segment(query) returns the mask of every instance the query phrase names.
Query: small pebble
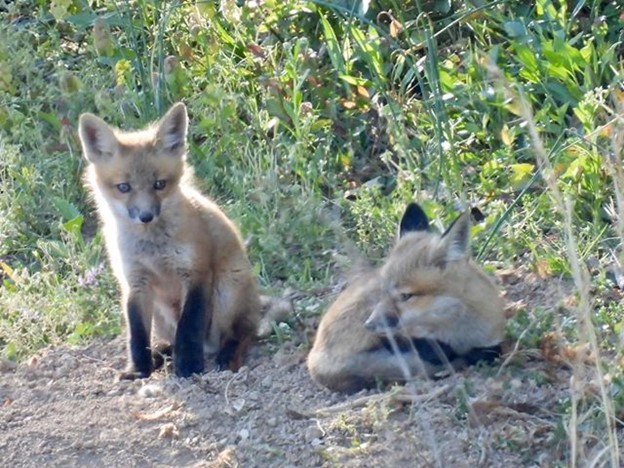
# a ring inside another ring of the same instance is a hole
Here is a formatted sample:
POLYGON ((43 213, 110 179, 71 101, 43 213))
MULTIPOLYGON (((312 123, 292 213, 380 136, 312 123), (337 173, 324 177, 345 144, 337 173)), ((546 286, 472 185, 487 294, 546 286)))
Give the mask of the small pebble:
POLYGON ((248 439, 250 434, 248 429, 241 429, 238 433, 238 435, 241 441, 244 441, 248 439))
POLYGON ((67 353, 60 356, 58 360, 59 367, 62 367, 68 369, 73 369, 77 367, 78 365, 78 361, 75 357, 70 354, 67 353))
POLYGON ((166 423, 160 427, 159 432, 158 439, 179 439, 179 432, 176 426, 172 423, 166 423))
POLYGON ((245 399, 243 398, 236 398, 231 401, 231 405, 233 409, 237 412, 241 411, 245 405, 245 399))
POLYGON ((305 429, 304 437, 306 441, 306 442, 313 443, 314 440, 323 438, 325 434, 323 430, 316 424, 311 426, 310 426, 305 429))
POLYGON ((145 384, 138 390, 137 394, 144 398, 154 398, 162 394, 162 389, 159 385, 155 384, 145 384))

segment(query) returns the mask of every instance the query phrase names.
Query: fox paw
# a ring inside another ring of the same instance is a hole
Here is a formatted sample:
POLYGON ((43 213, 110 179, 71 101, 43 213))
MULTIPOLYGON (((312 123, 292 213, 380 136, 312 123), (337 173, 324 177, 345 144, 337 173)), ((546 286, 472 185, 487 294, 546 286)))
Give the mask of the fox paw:
POLYGON ((237 364, 231 355, 219 353, 216 358, 215 361, 216 366, 215 367, 217 371, 221 371, 230 370, 233 372, 237 371, 240 365, 237 366, 237 364))
POLYGON ((204 364, 203 355, 201 359, 176 359, 174 354, 174 372, 177 377, 185 378, 189 377, 193 374, 201 374, 204 370, 204 364))
POLYGON ((151 354, 152 358, 153 369, 155 370, 159 369, 171 361, 171 357, 173 353, 173 347, 168 343, 162 342, 156 344, 152 346, 151 354))
POLYGON ((219 351, 215 360, 217 370, 221 371, 229 369, 233 372, 237 372, 242 365, 244 354, 249 345, 251 340, 247 338, 242 340, 230 340, 225 343, 219 351))
POLYGON ((118 376, 118 380, 133 380, 147 378, 150 376, 150 372, 131 370, 123 370, 118 376))

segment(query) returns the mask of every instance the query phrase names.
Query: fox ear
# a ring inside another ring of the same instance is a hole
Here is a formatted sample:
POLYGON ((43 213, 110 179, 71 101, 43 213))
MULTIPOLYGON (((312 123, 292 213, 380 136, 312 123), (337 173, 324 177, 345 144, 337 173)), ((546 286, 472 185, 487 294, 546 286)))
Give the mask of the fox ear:
POLYGON ((102 119, 90 113, 85 113, 80 116, 79 123, 79 138, 82 145, 84 156, 90 162, 95 163, 104 159, 111 158, 117 149, 118 141, 111 127, 102 119))
POLYGON ((408 232, 423 231, 429 231, 429 221, 426 215, 420 206, 415 203, 410 203, 407 207, 400 222, 399 233, 399 237, 401 237, 408 232))
POLYGON ((157 136, 157 140, 164 150, 178 156, 182 155, 185 150, 188 121, 186 106, 181 102, 174 105, 162 118, 158 124, 157 136))
POLYGON ((442 236, 443 244, 443 248, 446 249, 446 262, 452 262, 467 258, 470 254, 469 248, 470 244, 470 212, 466 211, 456 218, 446 231, 442 236))

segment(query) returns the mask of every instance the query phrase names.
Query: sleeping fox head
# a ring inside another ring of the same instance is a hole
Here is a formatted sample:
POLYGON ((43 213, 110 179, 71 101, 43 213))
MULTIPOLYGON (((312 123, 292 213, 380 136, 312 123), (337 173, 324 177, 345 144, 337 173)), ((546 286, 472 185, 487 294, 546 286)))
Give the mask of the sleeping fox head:
POLYGON ((491 281, 470 258, 469 249, 470 214, 466 212, 459 216, 443 235, 430 231, 428 218, 417 204, 409 204, 400 224, 399 240, 379 272, 382 286, 382 293, 364 325, 368 330, 379 334, 388 332, 413 337, 427 337, 446 343, 458 353, 462 353, 476 346, 480 347, 498 344, 502 339, 504 323, 499 317, 503 306, 497 289, 491 281))
POLYGON ((105 204, 117 220, 144 225, 155 222, 161 213, 164 201, 179 191, 180 181, 185 171, 187 119, 186 107, 181 103, 176 103, 159 122, 141 131, 131 132, 124 132, 110 126, 97 116, 87 113, 81 115, 79 123, 79 135, 85 159, 90 163, 87 173, 88 182, 94 191, 99 204, 105 204))

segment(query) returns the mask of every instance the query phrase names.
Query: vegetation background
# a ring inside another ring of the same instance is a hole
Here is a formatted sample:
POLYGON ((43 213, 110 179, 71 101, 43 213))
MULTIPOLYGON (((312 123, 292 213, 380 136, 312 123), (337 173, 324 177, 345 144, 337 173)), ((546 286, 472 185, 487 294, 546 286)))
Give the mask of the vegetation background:
MULTIPOLYGON (((276 328, 272 340, 283 341, 310 316, 318 317, 324 306, 323 289, 338 283, 360 253, 377 262, 393 239, 397 219, 407 202, 418 199, 438 226, 443 226, 461 210, 473 206, 479 222, 473 228, 475 258, 491 271, 522 267, 544 279, 556 277, 575 282, 574 300, 554 310, 520 304, 507 328, 519 368, 548 340, 555 340, 583 389, 572 385, 556 410, 564 442, 574 448, 578 432, 588 432, 607 448, 596 462, 619 464, 617 433, 624 419, 624 335, 622 245, 624 234, 624 5, 617 0, 497 0, 313 1, 291 0, 212 1, 0 0, 0 350, 5 359, 22 360, 44 346, 118 335, 121 325, 116 287, 106 261, 96 219, 80 180, 83 164, 76 135, 78 114, 88 110, 123 128, 137 128, 159 117, 174 101, 183 100, 191 113, 190 156, 200 187, 218 201, 248 237, 250 254, 264 290, 278 294, 287 288, 299 292, 295 317, 276 328)), ((573 465, 575 450, 562 457, 573 465)))

